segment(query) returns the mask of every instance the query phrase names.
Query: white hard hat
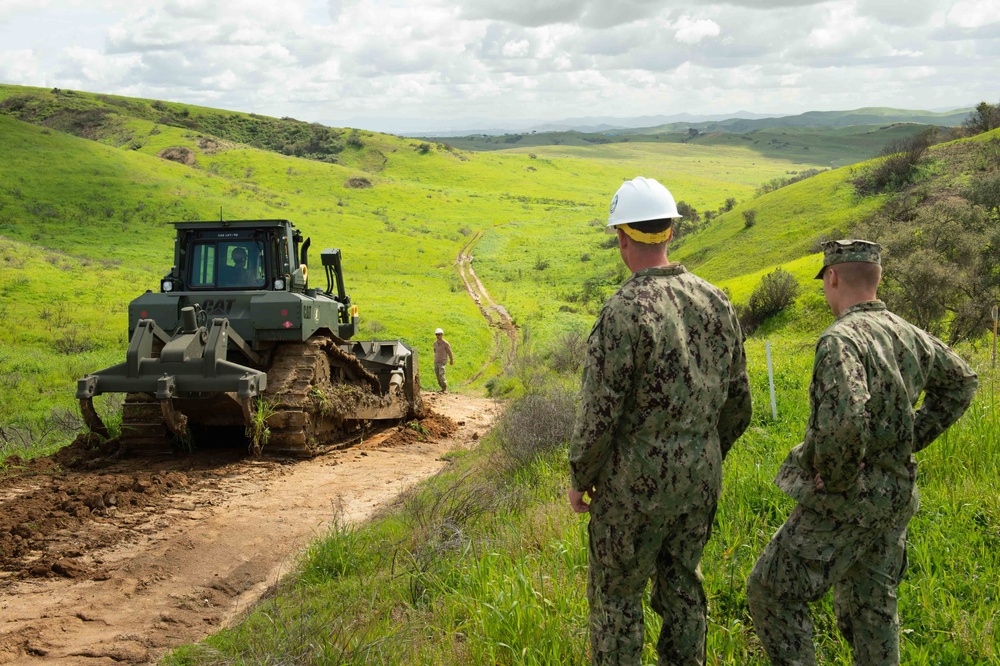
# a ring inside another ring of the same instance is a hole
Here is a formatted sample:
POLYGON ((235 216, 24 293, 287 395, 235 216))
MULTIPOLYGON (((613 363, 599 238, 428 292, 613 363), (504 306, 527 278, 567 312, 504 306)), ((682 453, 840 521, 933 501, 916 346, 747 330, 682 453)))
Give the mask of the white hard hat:
POLYGON ((611 203, 608 223, 606 229, 608 233, 614 233, 614 227, 624 224, 670 218, 680 218, 674 198, 664 186, 654 179, 640 177, 623 183, 616 193, 611 203))
POLYGON ((437 328, 435 331, 435 335, 439 334, 443 334, 443 329, 441 328, 437 328))

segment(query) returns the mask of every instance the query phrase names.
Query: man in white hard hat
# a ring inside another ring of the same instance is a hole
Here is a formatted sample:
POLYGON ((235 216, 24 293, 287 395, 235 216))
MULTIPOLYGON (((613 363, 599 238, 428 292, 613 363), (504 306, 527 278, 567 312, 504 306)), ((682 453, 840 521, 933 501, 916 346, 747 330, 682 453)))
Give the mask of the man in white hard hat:
POLYGON ((433 344, 434 356, 434 366, 436 378, 442 393, 447 393, 446 366, 446 362, 454 365, 454 360, 450 344, 443 338, 443 328, 437 328, 435 331, 436 340, 433 344))
POLYGON ((657 181, 641 177, 624 183, 611 202, 607 231, 617 234, 621 258, 633 274, 603 307, 590 336, 583 375, 581 404, 570 444, 571 487, 567 496, 574 511, 590 513, 588 598, 590 606, 590 633, 593 664, 640 664, 644 634, 642 598, 648 580, 653 580, 651 604, 664 619, 657 647, 660 664, 704 664, 706 652, 706 603, 699 562, 708 537, 721 490, 723 458, 750 422, 751 406, 742 334, 734 308, 721 291, 667 258, 673 220, 680 217, 671 193, 657 181))

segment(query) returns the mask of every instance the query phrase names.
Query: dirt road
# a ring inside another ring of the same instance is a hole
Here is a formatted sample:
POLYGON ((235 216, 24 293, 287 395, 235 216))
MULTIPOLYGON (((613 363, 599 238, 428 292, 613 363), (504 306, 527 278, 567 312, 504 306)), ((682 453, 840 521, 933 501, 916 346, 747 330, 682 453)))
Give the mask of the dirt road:
POLYGON ((155 461, 102 458, 81 446, 70 447, 51 459, 22 464, 16 475, 0 478, 0 664, 151 664, 170 647, 198 640, 235 620, 289 569, 309 540, 327 530, 338 513, 346 520, 362 520, 392 501, 403 489, 445 467, 442 453, 471 446, 486 432, 499 408, 490 400, 457 395, 424 394, 432 413, 418 430, 404 426, 380 433, 351 448, 302 461, 251 460, 227 451, 155 461))

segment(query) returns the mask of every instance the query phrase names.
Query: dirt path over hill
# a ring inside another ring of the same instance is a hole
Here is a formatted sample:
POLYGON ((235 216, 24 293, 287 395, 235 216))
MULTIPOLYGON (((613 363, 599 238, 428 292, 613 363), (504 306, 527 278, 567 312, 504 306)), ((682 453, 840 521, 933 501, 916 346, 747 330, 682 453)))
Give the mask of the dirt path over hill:
POLYGON ((0 478, 0 664, 150 664, 171 647, 196 641, 234 621, 289 569, 309 540, 327 530, 336 517, 358 522, 390 503, 405 488, 445 467, 442 453, 473 446, 495 418, 498 406, 488 399, 427 393, 424 399, 432 411, 420 430, 402 426, 371 436, 358 446, 302 461, 243 459, 235 452, 213 452, 165 460, 115 459, 115 450, 95 450, 81 440, 51 458, 24 463, 0 478))
MULTIPOLYGON (((504 336, 509 342, 510 354, 516 353, 519 336, 518 328, 505 308, 501 305, 494 302, 474 271, 472 266, 473 258, 472 249, 485 233, 480 231, 475 233, 461 250, 455 262, 464 283, 466 290, 477 306, 488 323, 495 330, 497 337, 504 336)), ((498 338, 496 348, 498 352, 505 347, 498 338)), ((475 380, 478 376, 470 379, 475 380)))

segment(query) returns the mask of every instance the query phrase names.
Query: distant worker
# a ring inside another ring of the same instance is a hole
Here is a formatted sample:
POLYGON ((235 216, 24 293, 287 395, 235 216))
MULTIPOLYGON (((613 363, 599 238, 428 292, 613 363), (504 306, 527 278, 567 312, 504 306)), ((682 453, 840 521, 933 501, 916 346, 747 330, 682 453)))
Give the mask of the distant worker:
POLYGON ((656 180, 640 178, 625 182, 612 199, 607 231, 617 234, 620 256, 632 275, 604 305, 589 338, 582 381, 581 402, 569 450, 571 486, 567 496, 574 512, 590 512, 588 600, 591 649, 593 664, 640 664, 644 632, 642 600, 648 580, 653 579, 651 607, 664 618, 657 645, 660 664, 704 664, 706 657, 707 609, 699 563, 710 532, 722 486, 722 465, 726 454, 751 421, 751 404, 742 333, 735 310, 722 291, 668 260, 667 251, 673 220, 680 217, 672 194, 656 180))
POLYGON ((833 586, 837 625, 852 649, 855 664, 898 664, 900 660, 897 589, 907 565, 906 551, 907 525, 919 506, 914 453, 926 447, 962 415, 971 403, 977 384, 977 376, 961 358, 939 340, 888 311, 876 295, 881 278, 880 245, 862 240, 839 240, 825 243, 823 267, 819 273, 828 305, 836 319, 818 338, 809 396, 811 411, 803 442, 792 449, 776 475, 775 484, 798 504, 761 554, 748 580, 747 597, 756 632, 773 664, 816 664, 809 605, 833 586), (922 393, 922 407, 914 408, 922 393))
POLYGON ((447 393, 446 366, 446 362, 454 365, 454 360, 450 344, 443 337, 443 329, 437 328, 435 332, 436 339, 433 344, 434 354, 434 366, 436 378, 442 393, 447 393))

